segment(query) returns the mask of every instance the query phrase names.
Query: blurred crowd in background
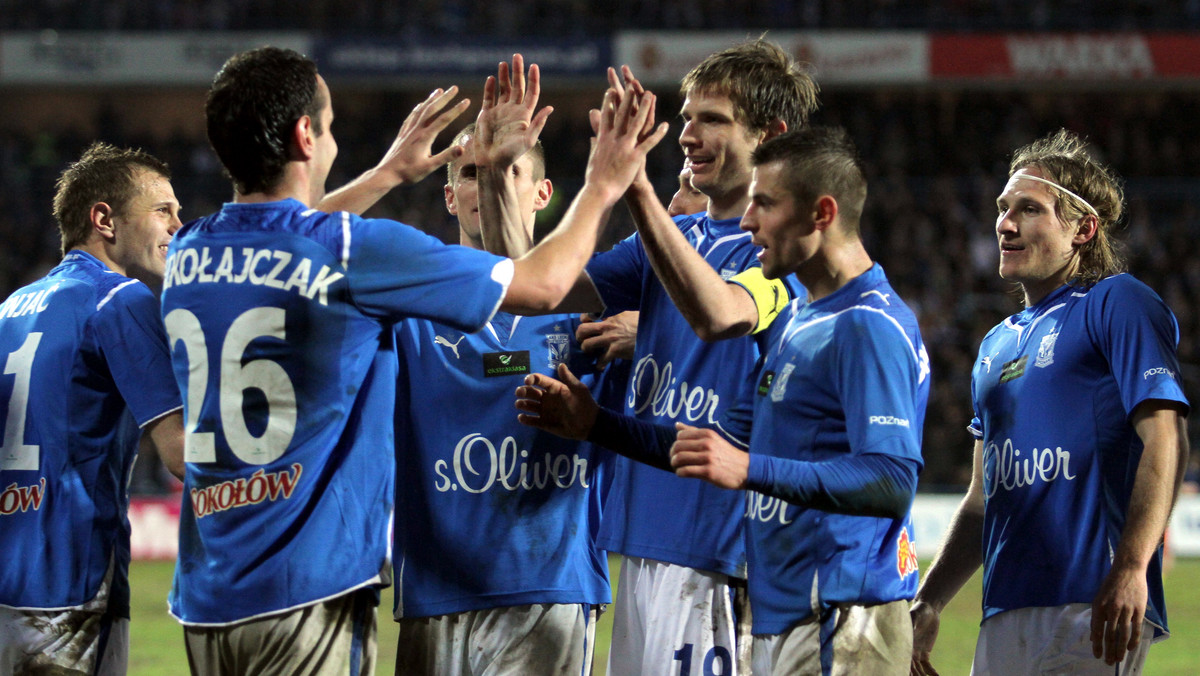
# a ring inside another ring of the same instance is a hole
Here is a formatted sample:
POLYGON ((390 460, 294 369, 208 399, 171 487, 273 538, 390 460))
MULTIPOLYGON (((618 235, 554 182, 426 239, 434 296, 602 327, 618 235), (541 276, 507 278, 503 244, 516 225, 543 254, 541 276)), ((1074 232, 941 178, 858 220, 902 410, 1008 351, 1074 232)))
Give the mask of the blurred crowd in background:
POLYGON ((1084 30, 1185 29, 1200 27, 1200 2, 1193 0, 612 0, 603 3, 584 0, 412 0, 405 2, 379 2, 375 0, 312 0, 302 3, 279 0, 0 0, 0 30, 305 30, 335 33, 385 33, 395 37, 435 34, 520 38, 592 36, 599 32, 619 30, 782 28, 844 29, 1005 30, 1050 29, 1084 30))
MULTIPOLYGON (((1014 149, 1062 126, 1081 134, 1126 181, 1127 205, 1122 230, 1132 273, 1154 288, 1177 314, 1181 331, 1179 350, 1187 394, 1200 398, 1200 266, 1189 243, 1200 239, 1200 145, 1193 140, 1200 113, 1200 92, 1136 88, 1103 92, 950 88, 826 88, 814 122, 846 126, 859 146, 869 172, 869 196, 863 226, 868 251, 885 267, 894 286, 916 311, 932 361, 933 385, 925 428, 923 490, 960 489, 969 479, 972 441, 965 429, 971 418, 970 371, 980 339, 992 326, 1021 308, 1020 296, 997 276, 998 250, 994 233, 995 199, 1006 181, 1009 156, 1014 149)), ((1039 0, 947 0, 932 3, 905 0, 616 0, 616 5, 568 0, 442 0, 410 3, 312 2, 299 12, 292 3, 239 0, 63 0, 34 3, 0 0, 0 29, 317 29, 335 31, 482 33, 497 37, 563 36, 621 28, 794 27, 1054 28, 1069 16, 1071 30, 1200 27, 1200 0, 1182 2, 1039 0)), ((44 273, 60 259, 58 234, 50 212, 55 176, 94 139, 144 148, 170 163, 185 222, 215 210, 231 191, 202 132, 157 134, 129 127, 122 118, 120 93, 78 93, 105 101, 86 127, 47 120, 32 134, 0 121, 0 298, 44 273)), ((391 141, 404 115, 427 92, 354 90, 351 105, 339 105, 342 88, 332 82, 340 154, 328 185, 331 190, 376 162, 391 141)), ((603 81, 593 90, 558 90, 548 81, 542 101, 558 108, 543 134, 549 176, 556 186, 554 202, 538 218, 541 235, 554 225, 581 182, 591 135, 585 115, 572 113, 598 103, 603 81)), ((436 174, 417 186, 394 191, 368 214, 398 219, 448 241, 456 241, 457 229, 443 202, 444 174, 436 174)), ((652 152, 649 169, 665 201, 674 192, 683 154, 673 141, 652 152)), ((660 91, 659 114, 679 131, 677 91, 660 91)), ((632 232, 631 219, 618 208, 601 248, 632 232)), ((482 82, 462 82, 463 93, 477 98, 482 82)), ((1190 478, 1197 479, 1200 453, 1194 452, 1190 478)), ((1192 425, 1192 448, 1199 449, 1196 424, 1192 425)))

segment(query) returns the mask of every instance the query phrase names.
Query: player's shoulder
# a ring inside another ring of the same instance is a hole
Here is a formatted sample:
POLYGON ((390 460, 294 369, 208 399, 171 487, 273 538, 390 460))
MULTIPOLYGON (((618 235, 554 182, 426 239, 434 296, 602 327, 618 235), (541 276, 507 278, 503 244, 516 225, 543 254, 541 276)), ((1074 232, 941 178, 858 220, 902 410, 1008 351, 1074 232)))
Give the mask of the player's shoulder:
POLYGON ((1119 273, 1100 280, 1087 289, 1077 290, 1074 295, 1084 297, 1089 302, 1141 302, 1149 300, 1160 301, 1162 300, 1152 288, 1128 273, 1119 273))
POLYGON ((1073 291, 1070 297, 1083 306, 1086 314, 1094 318, 1122 316, 1128 319, 1140 316, 1144 317, 1165 316, 1171 314, 1169 309, 1161 297, 1150 287, 1128 273, 1122 273, 1102 279, 1090 287, 1073 291))
POLYGON ((915 327, 917 323, 916 316, 890 284, 885 274, 880 266, 876 265, 851 282, 847 288, 847 296, 843 301, 846 305, 846 321, 866 327, 880 323, 908 328, 915 327))
POLYGON ((64 268, 59 275, 58 269, 42 280, 43 284, 50 282, 56 288, 55 295, 60 291, 79 296, 90 296, 97 312, 109 307, 131 307, 150 308, 157 312, 158 298, 151 289, 140 281, 117 273, 79 252, 71 252, 64 259, 64 268))

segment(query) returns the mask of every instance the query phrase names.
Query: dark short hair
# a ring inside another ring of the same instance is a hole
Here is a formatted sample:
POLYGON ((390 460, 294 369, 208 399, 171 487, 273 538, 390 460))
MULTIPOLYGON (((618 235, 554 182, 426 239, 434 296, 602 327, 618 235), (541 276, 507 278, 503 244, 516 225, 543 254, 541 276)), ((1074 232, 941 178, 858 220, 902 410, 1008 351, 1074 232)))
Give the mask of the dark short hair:
POLYGON ((777 162, 784 164, 784 176, 789 190, 798 206, 810 204, 822 195, 830 195, 837 201, 842 225, 849 233, 857 233, 867 193, 867 183, 860 156, 848 133, 841 127, 813 126, 779 135, 766 141, 754 151, 752 159, 755 167, 777 162))
MULTIPOLYGON (((1044 177, 1073 192, 1093 207, 1097 211, 1098 226, 1094 236, 1076 249, 1079 261, 1074 281, 1085 286, 1126 270, 1123 250, 1114 233, 1123 214, 1124 194, 1120 179, 1115 172, 1092 157, 1085 141, 1067 129, 1061 129, 1015 151, 1010 165, 1009 176, 1024 168, 1035 167, 1041 171, 1044 177)), ((1046 186, 1056 198, 1055 209, 1057 217, 1065 223, 1073 223, 1090 213, 1078 199, 1054 187, 1046 186)))
POLYGON ((693 93, 728 96, 733 104, 736 120, 752 130, 766 129, 776 118, 786 123, 788 130, 796 130, 807 124, 809 115, 818 108, 818 87, 808 70, 775 44, 760 38, 712 54, 691 70, 681 81, 681 95, 686 97, 693 93))
POLYGON ((277 184, 290 157, 289 137, 296 122, 306 114, 312 119, 314 134, 323 134, 319 113, 326 104, 325 97, 318 93, 316 64, 295 51, 273 47, 263 47, 237 54, 226 61, 215 77, 208 95, 205 108, 209 141, 222 162, 237 191, 246 194, 268 190, 277 184))
MULTIPOLYGON (((527 153, 533 160, 532 175, 533 180, 539 181, 545 178, 545 153, 543 145, 539 139, 527 153)), ((452 146, 465 144, 468 137, 474 136, 476 129, 476 123, 469 123, 456 134, 451 143, 452 146)), ((452 160, 446 165, 447 183, 453 187, 455 180, 455 170, 456 160, 452 160)))
POLYGON ((59 226, 63 254, 85 243, 91 231, 89 216, 92 207, 98 203, 106 203, 119 213, 123 212, 131 200, 136 196, 138 187, 136 182, 138 170, 151 172, 169 180, 171 176, 167 164, 142 150, 119 148, 103 142, 96 142, 86 149, 80 159, 70 164, 58 178, 53 203, 53 214, 59 226))

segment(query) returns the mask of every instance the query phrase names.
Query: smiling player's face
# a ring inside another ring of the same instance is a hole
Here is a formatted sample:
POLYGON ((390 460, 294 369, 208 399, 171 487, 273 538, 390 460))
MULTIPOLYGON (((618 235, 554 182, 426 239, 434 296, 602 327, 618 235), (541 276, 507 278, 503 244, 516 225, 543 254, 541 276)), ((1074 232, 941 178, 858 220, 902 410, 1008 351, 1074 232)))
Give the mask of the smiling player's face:
POLYGON ((1028 167, 1013 174, 997 201, 998 212, 996 230, 1000 252, 999 274, 1003 279, 1019 283, 1025 291, 1026 305, 1032 305, 1069 280, 1077 265, 1076 246, 1082 243, 1078 229, 1060 220, 1055 210, 1056 198, 1051 187, 1039 181, 1022 178, 1028 175, 1044 178, 1041 171, 1035 167, 1028 167))
POLYGON ((168 179, 157 172, 140 169, 135 171, 134 179, 135 193, 131 200, 113 214, 114 248, 112 256, 115 263, 122 267, 125 275, 142 281, 154 289, 161 285, 165 270, 167 248, 174 234, 181 226, 179 215, 180 206, 168 179))

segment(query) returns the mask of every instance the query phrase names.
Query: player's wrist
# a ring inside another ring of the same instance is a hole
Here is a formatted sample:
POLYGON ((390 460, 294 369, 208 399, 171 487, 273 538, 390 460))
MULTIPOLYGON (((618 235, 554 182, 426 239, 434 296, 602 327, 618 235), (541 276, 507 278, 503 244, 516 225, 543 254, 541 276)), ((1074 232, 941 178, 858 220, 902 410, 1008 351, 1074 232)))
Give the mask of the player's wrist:
POLYGON ((619 200, 625 189, 615 181, 604 178, 587 177, 583 186, 580 191, 580 197, 584 199, 594 199, 600 202, 605 206, 611 206, 619 200))

